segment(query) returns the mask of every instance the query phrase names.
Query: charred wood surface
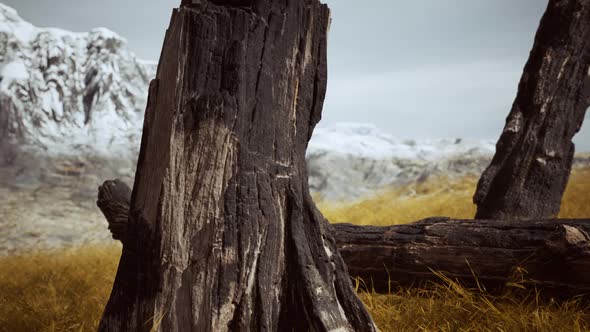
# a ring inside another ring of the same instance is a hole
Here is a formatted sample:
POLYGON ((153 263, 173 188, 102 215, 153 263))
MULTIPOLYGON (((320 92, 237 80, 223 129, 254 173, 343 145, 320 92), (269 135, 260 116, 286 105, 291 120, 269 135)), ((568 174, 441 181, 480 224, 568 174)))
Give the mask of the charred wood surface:
POLYGON ((256 0, 248 1, 184 1, 182 7, 174 11, 165 39, 156 78, 151 84, 135 181, 130 203, 128 224, 123 236, 123 251, 113 290, 100 325, 100 331, 150 331, 154 326, 163 331, 376 331, 374 323, 356 294, 327 222, 314 205, 308 189, 305 152, 313 130, 320 119, 326 88, 326 41, 330 17, 328 8, 317 0, 285 1, 256 0))
POLYGON ((562 295, 577 295, 590 293, 590 220, 549 220, 527 221, 473 220, 452 220, 448 218, 431 218, 413 224, 379 227, 344 224, 333 224, 332 228, 341 254, 347 264, 351 275, 362 278, 369 288, 374 287, 376 291, 383 292, 400 287, 420 286, 429 281, 441 281, 432 271, 441 272, 467 286, 476 286, 478 282, 491 292, 503 289, 507 282, 520 282, 562 295))
POLYGON ((549 219, 558 215, 562 198, 570 173, 575 149, 572 139, 582 126, 586 111, 590 105, 590 0, 551 0, 541 21, 530 56, 519 85, 518 93, 497 146, 497 151, 490 165, 483 173, 473 200, 478 206, 476 219, 549 219))

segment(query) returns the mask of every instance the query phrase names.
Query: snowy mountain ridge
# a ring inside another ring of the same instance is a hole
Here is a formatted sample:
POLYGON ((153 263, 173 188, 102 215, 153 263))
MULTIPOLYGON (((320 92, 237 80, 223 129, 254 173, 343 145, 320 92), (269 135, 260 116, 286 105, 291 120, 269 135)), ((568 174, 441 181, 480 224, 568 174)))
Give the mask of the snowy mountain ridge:
POLYGON ((419 140, 407 139, 403 140, 397 139, 392 135, 382 131, 376 125, 370 124, 348 123, 338 123, 325 126, 321 124, 316 128, 308 149, 308 154, 318 154, 324 151, 339 154, 353 154, 359 158, 382 159, 390 158, 433 161, 452 156, 469 154, 492 155, 495 150, 495 142, 491 140, 468 140, 460 138, 452 139, 427 139, 419 140))
MULTIPOLYGON (((26 183, 34 186, 39 183, 68 184, 72 179, 89 198, 95 195, 95 186, 106 178, 122 177, 129 182, 133 180, 133 169, 140 143, 142 123, 149 82, 155 75, 156 63, 140 60, 127 48, 125 39, 105 28, 98 28, 86 33, 76 33, 54 28, 38 28, 23 20, 14 9, 0 3, 0 180, 7 182, 26 183)), ((453 140, 427 140, 423 141, 399 140, 371 125, 353 124, 338 124, 326 126, 322 124, 316 129, 308 150, 309 188, 330 200, 346 200, 358 198, 371 193, 380 188, 423 178, 432 173, 452 171, 463 174, 467 168, 480 170, 493 152, 493 142, 453 140), (456 160, 478 160, 476 168, 472 162, 456 162, 456 160)))
MULTIPOLYGON (((14 9, 0 3, 0 182, 34 187, 40 183, 48 183, 54 186, 75 183, 78 197, 95 198, 96 185, 109 178, 122 178, 128 182, 133 181, 133 170, 140 144, 144 111, 149 82, 155 75, 157 63, 138 59, 127 47, 125 39, 105 28, 98 28, 86 33, 76 33, 56 28, 38 28, 23 20, 14 9)), ((478 175, 488 164, 496 146, 493 141, 454 139, 426 140, 402 140, 381 131, 374 125, 344 123, 327 125, 320 123, 309 145, 307 155, 310 189, 328 200, 352 200, 375 193, 379 189, 423 180, 434 175, 459 176, 467 174, 478 175)))
POLYGON ((370 124, 339 123, 334 125, 320 126, 315 130, 307 151, 307 158, 310 189, 328 201, 350 201, 373 195, 381 190, 428 179, 429 177, 442 175, 452 177, 471 175, 478 176, 489 163, 495 151, 495 142, 488 140, 443 139, 413 140, 400 140, 370 124))
MULTIPOLYGON (((134 155, 141 130, 149 80, 155 76, 155 65, 140 60, 127 48, 125 39, 105 28, 96 28, 87 33, 76 33, 54 28, 38 28, 20 18, 15 10, 0 3, 0 135, 3 141, 4 151, 12 149, 6 146, 53 155, 74 155, 82 153, 90 153, 105 156, 116 154, 122 157, 134 155)), ((4 153, 4 158, 13 158, 4 153)))

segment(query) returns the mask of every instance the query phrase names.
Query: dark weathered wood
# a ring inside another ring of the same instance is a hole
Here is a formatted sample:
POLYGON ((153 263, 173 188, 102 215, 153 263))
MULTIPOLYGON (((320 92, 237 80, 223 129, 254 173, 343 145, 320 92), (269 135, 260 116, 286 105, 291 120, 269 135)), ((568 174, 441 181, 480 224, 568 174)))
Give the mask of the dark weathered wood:
POLYGON ((523 276, 527 284, 561 295, 590 294, 590 220, 501 221, 497 220, 453 220, 441 217, 427 219, 413 224, 384 227, 358 226, 347 224, 333 224, 332 228, 341 254, 347 264, 351 275, 362 278, 369 287, 374 286, 377 292, 386 292, 390 289, 423 285, 424 281, 441 281, 432 271, 442 272, 447 276, 469 286, 475 286, 477 282, 491 291, 502 289, 508 281, 519 281, 515 277, 518 267, 527 271, 523 276))
POLYGON ((570 174, 574 150, 572 139, 581 127, 587 109, 590 105, 590 0, 550 0, 537 32, 534 45, 520 82, 517 96, 497 146, 497 151, 490 165, 483 173, 473 200, 478 206, 476 219, 540 219, 553 218, 558 215, 562 196, 570 174))
POLYGON ((122 241, 125 237, 129 214, 129 208, 131 196, 131 190, 128 185, 119 179, 114 180, 107 180, 98 188, 99 192, 98 194, 97 205, 107 220, 109 226, 108 227, 112 234, 113 239, 122 241))
POLYGON ((326 88, 326 40, 330 17, 328 8, 317 0, 284 1, 256 0, 249 5, 236 7, 233 1, 194 1, 174 11, 166 36, 156 78, 151 84, 141 146, 122 255, 113 290, 100 324, 100 331, 148 331, 154 326, 163 331, 376 331, 374 323, 356 294, 327 223, 312 201, 307 184, 305 152, 314 127, 320 119, 326 88))
MULTIPOLYGON (((477 282, 491 291, 500 290, 509 282, 514 281, 519 267, 527 284, 561 295, 576 295, 590 293, 590 220, 501 221, 497 220, 455 220, 441 217, 432 218, 411 224, 382 227, 333 224, 331 228, 339 250, 352 276, 362 278, 366 284, 379 292, 387 292, 398 287, 420 286, 429 281, 440 281, 433 271, 440 272, 469 286, 475 286, 477 282)), ((122 192, 126 187, 121 181, 107 181, 100 189, 122 192)), ((126 200, 119 195, 103 195, 123 203, 103 202, 110 206, 124 206, 126 200)), ((107 220, 118 220, 107 215, 109 209, 104 209, 107 220)), ((115 239, 115 230, 122 229, 111 227, 115 239)))

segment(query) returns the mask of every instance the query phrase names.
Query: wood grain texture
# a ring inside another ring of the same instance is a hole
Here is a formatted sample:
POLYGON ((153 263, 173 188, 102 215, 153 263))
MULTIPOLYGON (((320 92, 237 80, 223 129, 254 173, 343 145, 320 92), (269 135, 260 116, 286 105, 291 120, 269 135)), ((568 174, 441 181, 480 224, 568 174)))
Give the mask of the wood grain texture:
POLYGON ((480 179, 474 200, 478 207, 476 219, 549 219, 558 215, 563 194, 568 181, 575 149, 572 139, 582 126, 586 111, 590 105, 590 0, 551 0, 541 21, 530 56, 519 85, 518 93, 497 146, 497 151, 491 163, 480 179))
POLYGON ((384 227, 358 226, 347 224, 333 224, 332 228, 341 254, 347 264, 351 275, 361 278, 378 292, 387 292, 398 287, 418 287, 429 281, 441 281, 432 271, 437 271, 468 286, 477 286, 477 282, 491 292, 500 291, 511 281, 519 281, 521 276, 526 280, 523 284, 536 287, 547 293, 568 296, 590 293, 590 220, 547 220, 525 221, 477 220, 456 220, 441 217, 428 219, 411 224, 384 227))
POLYGON ((164 44, 156 78, 151 84, 136 175, 122 257, 111 296, 100 324, 100 331, 147 331, 155 325, 163 331, 376 331, 374 323, 356 294, 327 223, 313 203, 307 184, 305 152, 314 127, 320 119, 326 88, 326 39, 330 19, 328 7, 316 0, 286 1, 257 0, 246 4, 220 0, 216 1, 193 1, 174 11, 164 44))

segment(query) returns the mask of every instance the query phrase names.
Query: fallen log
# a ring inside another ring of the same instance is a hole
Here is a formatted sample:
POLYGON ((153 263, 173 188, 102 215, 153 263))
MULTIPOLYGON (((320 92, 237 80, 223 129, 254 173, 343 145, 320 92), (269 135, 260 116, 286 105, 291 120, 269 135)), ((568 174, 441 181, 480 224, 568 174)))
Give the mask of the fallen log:
MULTIPOLYGON (((381 227, 346 224, 331 224, 332 233, 351 276, 360 278, 370 287, 381 293, 401 287, 423 286, 424 282, 440 280, 433 271, 441 272, 467 286, 481 285, 491 292, 500 290, 509 282, 517 280, 550 292, 568 296, 590 293, 590 219, 572 220, 509 221, 489 220, 455 220, 444 217, 434 217, 411 224, 381 227)), ((115 239, 125 239, 130 190, 122 181, 107 181, 99 189, 98 205, 105 215, 115 239)))
POLYGON ((433 271, 442 272, 446 276, 468 286, 480 286, 491 292, 500 291, 510 282, 519 281, 521 285, 533 286, 552 294, 569 296, 590 293, 590 247, 589 242, 590 219, 576 220, 503 221, 495 220, 456 220, 437 216, 411 224, 381 227, 346 224, 332 224, 332 231, 340 252, 347 265, 351 276, 360 277, 368 286, 381 293, 401 287, 421 286, 428 281, 436 281, 440 279, 433 271))

